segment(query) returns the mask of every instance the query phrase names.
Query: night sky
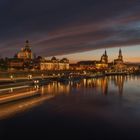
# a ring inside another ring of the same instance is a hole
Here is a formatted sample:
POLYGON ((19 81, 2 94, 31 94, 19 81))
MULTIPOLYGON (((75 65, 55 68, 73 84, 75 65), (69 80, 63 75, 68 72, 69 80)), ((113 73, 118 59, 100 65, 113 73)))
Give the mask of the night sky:
MULTIPOLYGON (((0 0, 0 48, 1 50, 0 55, 4 57, 6 56, 11 57, 24 46, 25 40, 29 40, 32 46, 32 50, 38 55, 49 56, 59 55, 57 56, 76 53, 77 59, 79 53, 83 52, 87 52, 99 49, 111 48, 116 47, 120 48, 126 47, 130 47, 130 54, 132 48, 134 48, 133 52, 138 51, 140 52, 139 46, 140 42, 140 0, 38 0, 0 0)), ((109 52, 113 54, 113 49, 109 52)), ((139 57, 138 55, 136 56, 134 57, 139 57)))

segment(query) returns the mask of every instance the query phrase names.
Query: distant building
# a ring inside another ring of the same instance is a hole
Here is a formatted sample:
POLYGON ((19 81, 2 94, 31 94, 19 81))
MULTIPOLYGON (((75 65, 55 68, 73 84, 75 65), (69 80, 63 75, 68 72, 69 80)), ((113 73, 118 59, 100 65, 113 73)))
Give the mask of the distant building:
POLYGON ((66 58, 61 59, 61 60, 56 59, 56 57, 52 57, 52 59, 50 60, 43 59, 40 63, 40 70, 69 70, 69 60, 66 58))
POLYGON ((69 65, 69 69, 72 70, 80 70, 80 68, 78 64, 77 63, 73 63, 69 65))
POLYGON ((127 66, 127 71, 131 73, 132 71, 132 73, 136 71, 139 71, 140 67, 139 64, 132 63, 128 63, 126 64, 127 66))
MULTIPOLYGON (((77 63, 77 65, 79 68, 79 70, 91 70, 96 69, 95 64, 96 66, 96 61, 81 61, 77 63)), ((77 69, 78 69, 78 68, 77 67, 77 69)))
POLYGON ((64 58, 60 60, 59 63, 59 70, 69 70, 69 60, 66 58, 64 58))
POLYGON ((8 61, 8 65, 9 69, 31 69, 33 65, 32 63, 33 55, 33 54, 29 45, 29 41, 27 40, 24 48, 20 49, 22 50, 20 51, 16 54, 14 58, 9 58, 8 61))
POLYGON ((33 54, 29 45, 29 41, 27 40, 24 48, 22 48, 20 52, 17 53, 17 58, 26 60, 27 59, 33 59, 33 54))
POLYGON ((123 64, 123 57, 121 49, 120 48, 118 58, 114 60, 114 64, 123 64))
POLYGON ((9 69, 24 69, 24 61, 25 60, 16 58, 12 58, 8 60, 8 65, 9 69))
POLYGON ((96 68, 98 69, 102 69, 100 70, 104 69, 107 69, 108 67, 108 57, 106 49, 104 53, 101 57, 101 60, 96 63, 96 68))
POLYGON ((29 43, 28 39, 25 43, 25 46, 12 58, 10 58, 0 59, 0 69, 3 70, 11 69, 14 70, 18 70, 22 69, 27 70, 91 70, 100 71, 117 72, 123 72, 123 71, 131 73, 132 71, 132 73, 140 70, 140 66, 137 64, 128 63, 124 63, 123 58, 122 51, 123 50, 119 49, 119 54, 117 59, 114 59, 114 61, 108 63, 108 58, 107 51, 104 52, 99 61, 94 60, 92 61, 82 61, 78 62, 75 64, 69 64, 69 60, 66 58, 64 58, 60 60, 55 57, 51 57, 53 58, 50 60, 43 58, 40 56, 37 57, 33 55, 31 48, 29 44, 29 43))
POLYGON ((77 64, 73 65, 75 64, 70 65, 70 68, 73 70, 95 70, 99 69, 104 70, 108 68, 108 56, 106 50, 105 51, 103 55, 102 54, 100 61, 92 60, 94 61, 79 61, 77 64))
POLYGON ((106 64, 108 64, 108 57, 106 49, 104 53, 101 57, 101 58, 100 62, 106 64))
POLYGON ((124 65, 123 58, 123 57, 121 49, 119 49, 119 53, 118 58, 114 60, 114 64, 113 69, 118 72, 125 71, 127 69, 127 65, 125 63, 124 65))

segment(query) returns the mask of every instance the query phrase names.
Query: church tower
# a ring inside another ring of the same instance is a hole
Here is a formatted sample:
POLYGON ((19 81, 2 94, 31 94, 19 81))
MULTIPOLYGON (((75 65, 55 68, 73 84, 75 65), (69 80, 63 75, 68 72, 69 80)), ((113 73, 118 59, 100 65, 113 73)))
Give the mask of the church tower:
POLYGON ((107 56, 107 52, 106 49, 104 54, 106 55, 104 56, 107 56))
POLYGON ((26 40, 24 48, 23 47, 19 53, 18 51, 17 57, 20 59, 25 59, 23 60, 28 59, 33 59, 33 54, 30 48, 29 42, 30 41, 26 40))
POLYGON ((122 51, 123 50, 119 49, 119 54, 118 59, 122 61, 123 61, 122 51))
POLYGON ((107 65, 108 61, 108 57, 106 49, 105 51, 101 58, 101 63, 106 63, 107 65))
POLYGON ((27 39, 25 43, 25 48, 29 48, 29 41, 27 39))

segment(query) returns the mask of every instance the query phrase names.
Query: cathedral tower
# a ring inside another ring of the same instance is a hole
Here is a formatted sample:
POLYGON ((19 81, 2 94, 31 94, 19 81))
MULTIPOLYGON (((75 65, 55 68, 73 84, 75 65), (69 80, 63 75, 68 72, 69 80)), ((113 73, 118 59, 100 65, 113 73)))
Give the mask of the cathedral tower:
POLYGON ((120 61, 123 61, 122 51, 123 50, 119 49, 119 53, 118 58, 120 61))
POLYGON ((101 63, 106 63, 107 65, 108 61, 107 51, 105 49, 105 51, 101 58, 101 63))

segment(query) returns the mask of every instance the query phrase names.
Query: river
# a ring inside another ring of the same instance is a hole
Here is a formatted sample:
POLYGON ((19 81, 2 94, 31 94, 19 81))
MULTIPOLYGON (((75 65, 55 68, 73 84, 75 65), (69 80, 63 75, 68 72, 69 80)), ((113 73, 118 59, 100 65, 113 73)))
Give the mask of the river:
POLYGON ((63 138, 67 140, 68 138, 73 139, 90 139, 88 138, 97 139, 136 139, 140 139, 139 131, 140 129, 140 76, 135 76, 131 75, 127 76, 109 76, 101 78, 95 79, 85 79, 78 81, 72 81, 60 82, 54 81, 46 85, 40 87, 37 92, 41 94, 34 97, 5 104, 0 104, 0 135, 2 139, 10 138, 30 138, 28 137, 43 139, 43 137, 47 139, 54 138, 61 139, 63 138))

